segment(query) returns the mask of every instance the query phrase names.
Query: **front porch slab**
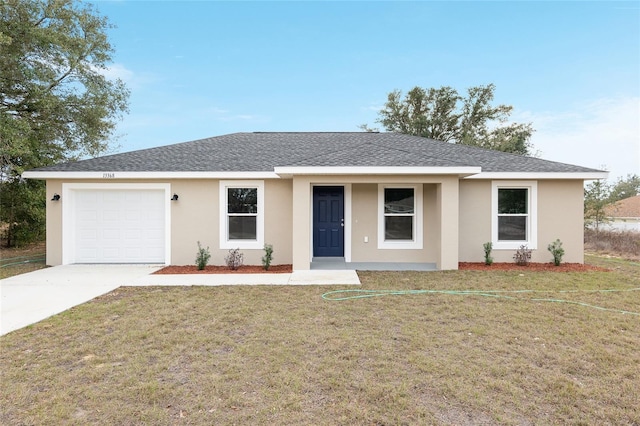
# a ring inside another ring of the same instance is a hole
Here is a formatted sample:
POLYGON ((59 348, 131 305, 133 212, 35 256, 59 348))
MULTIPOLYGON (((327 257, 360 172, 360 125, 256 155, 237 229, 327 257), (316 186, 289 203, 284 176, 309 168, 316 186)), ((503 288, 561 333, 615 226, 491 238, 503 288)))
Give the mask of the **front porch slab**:
POLYGON ((339 257, 314 257, 310 265, 310 270, 348 270, 371 271, 436 271, 437 267, 435 263, 422 263, 400 262, 346 262, 344 258, 339 257))

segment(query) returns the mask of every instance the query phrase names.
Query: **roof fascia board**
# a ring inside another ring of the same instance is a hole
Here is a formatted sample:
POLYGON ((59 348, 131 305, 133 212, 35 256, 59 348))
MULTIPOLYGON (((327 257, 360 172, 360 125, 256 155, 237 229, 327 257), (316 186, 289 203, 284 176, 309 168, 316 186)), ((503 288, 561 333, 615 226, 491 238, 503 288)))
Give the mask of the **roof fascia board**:
POLYGON ((30 179, 63 179, 67 180, 71 179, 75 180, 84 179, 116 180, 123 179, 278 179, 282 178, 276 173, 263 171, 257 172, 196 172, 139 172, 111 171, 89 172, 59 171, 24 171, 22 177, 30 179))
POLYGON ((465 179, 500 179, 519 180, 524 179, 547 180, 559 179, 592 180, 607 179, 609 175, 609 172, 532 172, 484 172, 474 175, 465 177, 465 179))
POLYGON ((481 167, 275 167, 274 172, 281 176, 306 175, 447 175, 468 176, 480 173, 481 167))

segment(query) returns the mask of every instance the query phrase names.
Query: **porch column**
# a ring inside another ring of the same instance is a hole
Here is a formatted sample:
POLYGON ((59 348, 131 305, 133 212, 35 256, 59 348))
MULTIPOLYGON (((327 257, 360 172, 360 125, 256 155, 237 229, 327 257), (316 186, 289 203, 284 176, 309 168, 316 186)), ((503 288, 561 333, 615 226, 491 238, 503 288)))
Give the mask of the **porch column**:
POLYGON ((293 176, 293 197, 292 244, 293 270, 309 270, 311 259, 310 247, 311 241, 310 231, 311 227, 310 223, 311 217, 311 193, 309 178, 293 176))
POLYGON ((457 176, 444 178, 439 187, 438 194, 438 198, 440 210, 440 249, 437 268, 441 270, 458 270, 459 246, 459 180, 457 176))

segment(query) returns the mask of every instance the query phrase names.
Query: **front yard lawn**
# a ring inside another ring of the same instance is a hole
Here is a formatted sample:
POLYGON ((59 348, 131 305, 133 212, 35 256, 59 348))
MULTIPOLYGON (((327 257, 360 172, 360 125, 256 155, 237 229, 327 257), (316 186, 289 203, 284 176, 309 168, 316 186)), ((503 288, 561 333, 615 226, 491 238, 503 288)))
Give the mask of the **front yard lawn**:
POLYGON ((609 272, 437 272, 361 273, 362 289, 427 290, 537 290, 533 293, 452 294, 432 293, 384 296, 340 301, 323 300, 322 295, 337 287, 276 287, 272 286, 155 288, 122 288, 42 322, 0 337, 2 368, 0 374, 0 424, 167 424, 186 425, 235 424, 312 425, 465 424, 640 424, 640 264, 626 262, 609 272))

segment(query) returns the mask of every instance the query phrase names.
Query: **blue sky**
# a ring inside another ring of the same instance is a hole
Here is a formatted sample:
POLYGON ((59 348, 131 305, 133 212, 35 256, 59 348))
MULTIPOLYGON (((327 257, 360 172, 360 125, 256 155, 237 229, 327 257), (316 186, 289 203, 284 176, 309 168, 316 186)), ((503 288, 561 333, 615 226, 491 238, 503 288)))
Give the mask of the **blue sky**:
POLYGON ((234 132, 271 131, 358 131, 359 124, 373 125, 388 93, 396 88, 406 92, 415 86, 428 87, 452 86, 463 93, 469 86, 496 84, 496 102, 514 106, 513 121, 531 122, 536 130, 532 141, 542 158, 610 170, 612 180, 630 173, 640 174, 640 7, 638 2, 497 2, 363 2, 292 2, 136 1, 93 1, 101 14, 117 27, 108 32, 116 53, 107 75, 123 79, 131 90, 130 112, 118 126, 118 153, 234 132))

